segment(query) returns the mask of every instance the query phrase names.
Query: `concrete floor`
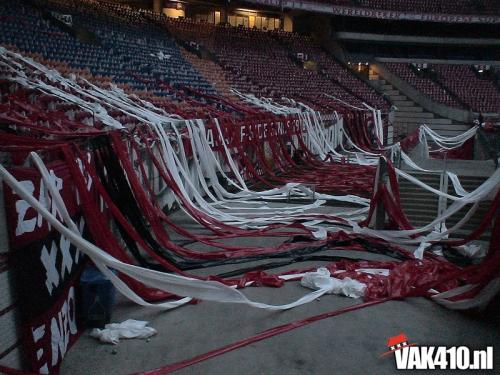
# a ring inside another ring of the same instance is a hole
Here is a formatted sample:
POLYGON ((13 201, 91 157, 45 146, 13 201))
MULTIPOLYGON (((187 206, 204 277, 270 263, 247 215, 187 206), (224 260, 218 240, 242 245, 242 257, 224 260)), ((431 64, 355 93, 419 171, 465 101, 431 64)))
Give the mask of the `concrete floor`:
MULTIPOLYGON (((386 339, 404 331, 411 342, 423 345, 467 346, 478 349, 492 344, 496 351, 500 350, 500 304, 496 304, 481 314, 462 313, 448 310, 424 298, 412 298, 400 301, 393 301, 323 320, 236 350, 178 371, 179 374, 363 374, 385 374, 397 372, 393 356, 380 360, 379 355, 387 350, 386 339)), ((112 322, 120 322, 127 319, 147 320, 159 333, 148 342, 143 340, 124 340, 117 346, 105 345, 84 334, 69 352, 63 363, 61 374, 81 375, 127 374, 156 368, 192 357, 248 337, 275 326, 349 306, 363 301, 327 294, 316 301, 288 311, 271 312, 245 306, 207 302, 186 306, 167 312, 161 312, 137 306, 119 297, 113 313, 112 322)), ((249 288, 242 290, 250 299, 273 304, 282 304, 293 301, 309 291, 296 282, 291 282, 280 288, 249 288)), ((257 246, 280 242, 286 239, 257 238, 253 239, 235 239, 228 242, 257 246)), ((200 233, 206 232, 178 211, 172 217, 186 228, 200 233)), ((381 260, 388 258, 378 255, 341 251, 328 251, 327 253, 381 260)), ((248 266, 242 265, 228 265, 195 272, 199 274, 213 274, 248 266)), ((323 262, 308 262, 277 268, 275 272, 301 267, 320 266, 323 262)), ((495 353, 495 368, 500 369, 500 355, 495 353)), ((191 249, 210 250, 199 244, 191 244, 191 249)), ((338 209, 324 208, 330 212, 338 209)))

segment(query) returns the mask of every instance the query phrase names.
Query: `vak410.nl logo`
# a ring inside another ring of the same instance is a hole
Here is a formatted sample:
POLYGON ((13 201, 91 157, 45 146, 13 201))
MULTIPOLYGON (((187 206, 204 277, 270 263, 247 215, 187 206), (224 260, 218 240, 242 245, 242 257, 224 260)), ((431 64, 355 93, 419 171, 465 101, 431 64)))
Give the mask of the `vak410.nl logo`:
POLYGON ((402 370, 414 370, 423 369, 427 370, 440 369, 463 370, 493 370, 493 347, 489 346, 481 350, 471 350, 465 346, 455 346, 451 347, 441 346, 422 346, 415 343, 410 343, 406 335, 402 333, 387 340, 388 351, 382 354, 381 357, 385 357, 389 355, 394 354, 397 369, 402 370))

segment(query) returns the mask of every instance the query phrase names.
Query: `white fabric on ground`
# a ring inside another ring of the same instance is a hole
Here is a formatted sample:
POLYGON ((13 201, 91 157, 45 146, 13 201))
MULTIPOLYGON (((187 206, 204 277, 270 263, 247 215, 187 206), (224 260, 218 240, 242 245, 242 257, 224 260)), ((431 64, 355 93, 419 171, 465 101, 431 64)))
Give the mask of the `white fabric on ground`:
POLYGON ((347 296, 353 298, 358 298, 363 297, 366 289, 366 284, 360 282, 347 277, 343 279, 339 279, 332 277, 329 271, 325 268, 321 267, 314 272, 309 272, 305 274, 301 280, 301 285, 307 288, 315 290, 327 290, 326 294, 334 294, 347 296))
POLYGON ((117 345, 121 339, 146 339, 156 335, 157 331, 151 327, 147 327, 148 322, 129 319, 121 323, 113 323, 105 325, 104 329, 95 328, 90 332, 90 336, 98 339, 102 342, 117 345))

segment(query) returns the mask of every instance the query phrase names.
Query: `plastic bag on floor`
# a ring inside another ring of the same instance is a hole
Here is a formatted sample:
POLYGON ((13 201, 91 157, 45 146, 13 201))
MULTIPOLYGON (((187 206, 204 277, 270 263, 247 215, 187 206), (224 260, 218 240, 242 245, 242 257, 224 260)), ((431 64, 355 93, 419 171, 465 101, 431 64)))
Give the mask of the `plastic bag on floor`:
POLYGON ((306 273, 301 280, 301 285, 308 288, 316 290, 323 289, 327 289, 329 294, 335 294, 344 295, 353 298, 359 298, 363 296, 367 285, 351 278, 338 279, 331 276, 329 271, 325 268, 321 267, 315 272, 306 273))
POLYGON ((156 334, 158 332, 153 328, 147 326, 148 322, 130 319, 120 323, 113 323, 105 325, 105 329, 100 329, 96 328, 91 331, 90 335, 104 343, 118 344, 121 338, 128 339, 136 338, 141 339, 146 339, 156 334))

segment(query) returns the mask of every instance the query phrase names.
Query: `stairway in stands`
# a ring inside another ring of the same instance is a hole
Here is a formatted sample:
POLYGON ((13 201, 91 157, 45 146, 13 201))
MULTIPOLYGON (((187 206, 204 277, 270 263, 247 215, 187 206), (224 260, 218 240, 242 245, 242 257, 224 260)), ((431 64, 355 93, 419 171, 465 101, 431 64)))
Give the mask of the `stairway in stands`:
MULTIPOLYGON (((399 179, 401 198, 401 203, 404 211, 412 225, 418 228, 426 225, 433 221, 438 214, 439 200, 437 195, 422 188, 403 178, 399 179)), ((470 219, 458 230, 450 237, 455 238, 463 238, 469 234, 478 227, 481 221, 491 204, 491 201, 484 201, 479 204, 478 209, 470 219)), ((424 183, 438 190, 440 189, 440 173, 430 173, 416 172, 412 171, 411 175, 415 177, 424 183)), ((469 192, 473 191, 487 179, 487 177, 473 176, 459 176, 460 181, 464 189, 469 192)), ((446 220, 446 226, 449 230, 464 217, 472 205, 470 203, 446 220)), ((489 241, 491 234, 491 228, 488 228, 478 240, 489 241)), ((457 195, 450 180, 448 186, 448 194, 455 196, 457 195)), ((449 199, 444 199, 447 208, 454 202, 449 199)))
POLYGON ((188 51, 184 48, 180 47, 181 53, 186 60, 200 73, 202 77, 213 85, 213 86, 219 94, 236 103, 241 103, 240 98, 230 91, 231 86, 222 67, 210 60, 201 58, 194 54, 188 51))
POLYGON ((426 111, 420 106, 405 95, 396 89, 388 82, 380 77, 376 72, 370 71, 369 78, 391 101, 397 108, 395 118, 394 135, 394 139, 397 140, 401 137, 411 133, 421 125, 425 124, 438 133, 444 136, 455 136, 469 129, 469 125, 460 124, 455 122, 450 119, 437 117, 434 113, 426 111))

